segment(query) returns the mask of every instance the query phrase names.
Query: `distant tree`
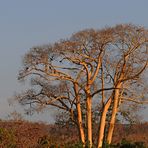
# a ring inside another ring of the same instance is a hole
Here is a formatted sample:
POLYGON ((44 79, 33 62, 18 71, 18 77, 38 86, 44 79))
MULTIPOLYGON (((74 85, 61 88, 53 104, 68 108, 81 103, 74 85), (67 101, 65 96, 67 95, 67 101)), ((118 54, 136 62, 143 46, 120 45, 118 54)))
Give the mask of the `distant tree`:
POLYGON ((19 73, 19 80, 23 80, 27 77, 31 79, 31 83, 33 88, 23 93, 17 95, 16 98, 22 105, 28 104, 31 108, 31 109, 39 111, 49 105, 56 107, 68 113, 71 119, 77 126, 79 131, 80 139, 84 146, 84 148, 87 142, 91 148, 93 144, 92 129, 93 116, 97 113, 96 108, 99 107, 98 112, 101 115, 99 123, 98 143, 98 147, 102 147, 104 136, 105 126, 107 119, 107 113, 112 113, 108 120, 110 123, 108 131, 107 140, 109 144, 111 143, 117 112, 121 111, 121 107, 125 104, 130 104, 127 102, 143 103, 146 91, 145 84, 141 82, 144 78, 142 75, 147 68, 147 49, 148 33, 146 29, 132 25, 117 25, 117 26, 100 30, 93 30, 93 29, 81 31, 72 35, 72 37, 66 40, 62 40, 51 45, 47 45, 38 47, 34 47, 24 56, 23 63, 24 64, 23 69, 19 73))
POLYGON ((8 115, 8 118, 11 120, 18 121, 22 121, 23 119, 23 117, 21 113, 18 113, 16 110, 12 112, 8 115))

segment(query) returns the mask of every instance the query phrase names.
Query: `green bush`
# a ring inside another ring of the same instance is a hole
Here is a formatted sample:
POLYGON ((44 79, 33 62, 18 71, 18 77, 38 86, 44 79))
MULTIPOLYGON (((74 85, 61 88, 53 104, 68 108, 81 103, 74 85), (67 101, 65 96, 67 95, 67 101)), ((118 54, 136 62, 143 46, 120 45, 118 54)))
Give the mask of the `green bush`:
POLYGON ((16 140, 15 135, 13 130, 9 130, 4 128, 0 128, 0 147, 11 148, 16 148, 16 140))
POLYGON ((129 141, 125 140, 127 139, 122 139, 121 143, 119 143, 115 145, 111 145, 107 147, 104 148, 146 148, 146 145, 145 147, 144 142, 133 142, 133 143, 129 141))
POLYGON ((103 148, 146 148, 146 145, 145 147, 144 142, 133 142, 133 143, 129 141, 125 140, 127 139, 121 139, 123 140, 119 143, 115 144, 108 145, 110 144, 104 143, 103 148))
POLYGON ((46 135, 44 136, 40 138, 39 138, 37 147, 35 148, 58 148, 60 147, 56 144, 54 139, 46 135))
POLYGON ((80 142, 76 143, 69 143, 65 144, 64 148, 83 148, 83 144, 80 142))
POLYGON ((136 142, 132 143, 126 140, 127 139, 122 139, 122 141, 120 147, 121 148, 146 148, 146 147, 143 142, 136 142))

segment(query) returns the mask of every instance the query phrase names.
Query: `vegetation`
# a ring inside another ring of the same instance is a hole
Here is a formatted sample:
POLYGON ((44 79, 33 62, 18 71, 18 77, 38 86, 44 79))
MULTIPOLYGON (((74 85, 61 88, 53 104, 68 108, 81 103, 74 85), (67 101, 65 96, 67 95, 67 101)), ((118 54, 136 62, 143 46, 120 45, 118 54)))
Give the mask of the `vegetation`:
MULTIPOLYGON (((32 123, 24 121, 18 121, 13 120, 9 121, 1 121, 0 124, 0 147, 3 148, 82 148, 83 144, 79 142, 78 135, 77 131, 75 127, 71 127, 65 126, 61 128, 61 125, 49 125, 41 123, 32 123)), ((141 124, 135 124, 130 127, 126 126, 128 125, 123 125, 119 124, 115 127, 115 131, 113 137, 113 141, 112 145, 109 146, 112 148, 128 148, 127 145, 131 148, 144 148, 148 146, 148 123, 145 123, 141 124)), ((104 143, 104 147, 108 148, 108 145, 104 143)), ((96 145, 93 146, 96 147, 96 145)))
POLYGON ((15 133, 11 130, 9 130, 4 128, 0 128, 0 147, 2 147, 15 148, 16 146, 16 140, 14 134, 15 133))
POLYGON ((110 145, 112 141, 113 134, 117 119, 124 119, 133 123, 135 118, 133 116, 139 108, 137 105, 141 105, 148 102, 146 99, 148 90, 147 84, 145 84, 147 67, 148 67, 148 32, 145 28, 129 24, 125 25, 118 25, 114 27, 110 27, 100 30, 96 30, 92 29, 84 30, 74 34, 68 40, 62 40, 51 45, 47 45, 38 47, 34 47, 24 56, 22 69, 19 73, 19 80, 23 80, 30 77, 32 88, 23 93, 18 94, 15 97, 20 104, 25 105, 29 105, 29 109, 28 112, 36 111, 40 111, 48 106, 53 106, 63 111, 66 117, 76 125, 79 135, 79 140, 83 147, 97 145, 98 148, 102 147, 104 142, 106 142, 110 145), (96 136, 94 136, 93 130, 95 122, 98 124, 96 136))

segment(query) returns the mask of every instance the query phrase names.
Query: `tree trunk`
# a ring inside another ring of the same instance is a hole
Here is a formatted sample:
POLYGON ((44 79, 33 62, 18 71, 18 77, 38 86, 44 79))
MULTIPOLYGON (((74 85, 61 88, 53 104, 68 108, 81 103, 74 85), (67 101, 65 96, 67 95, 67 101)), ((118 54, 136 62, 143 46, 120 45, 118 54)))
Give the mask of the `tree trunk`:
POLYGON ((118 109, 119 95, 120 90, 121 86, 121 83, 117 85, 117 88, 119 89, 115 89, 115 91, 114 100, 112 113, 110 123, 108 132, 107 139, 108 144, 111 144, 113 133, 116 120, 116 116, 118 109))
POLYGON ((106 122, 106 116, 109 108, 112 100, 111 98, 111 96, 106 104, 105 104, 101 117, 99 130, 98 141, 98 146, 96 147, 101 148, 102 148, 103 141, 104 137, 105 128, 106 122))
POLYGON ((81 107, 79 102, 77 105, 78 121, 79 130, 81 141, 85 147, 85 137, 83 125, 82 118, 81 107))
POLYGON ((84 148, 85 146, 85 135, 83 126, 82 115, 81 107, 80 102, 80 98, 78 94, 78 86, 75 82, 74 87, 74 88, 76 96, 76 101, 77 115, 78 124, 79 132, 80 139, 83 144, 84 148))
POLYGON ((90 148, 92 147, 92 102, 90 94, 90 91, 88 91, 87 94, 87 99, 86 103, 87 111, 87 137, 88 143, 90 148))

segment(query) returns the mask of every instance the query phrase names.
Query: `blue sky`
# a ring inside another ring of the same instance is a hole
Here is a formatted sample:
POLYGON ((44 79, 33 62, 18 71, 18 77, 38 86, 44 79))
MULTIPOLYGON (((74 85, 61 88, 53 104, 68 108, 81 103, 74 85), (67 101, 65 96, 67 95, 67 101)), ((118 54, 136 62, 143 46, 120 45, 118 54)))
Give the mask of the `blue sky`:
MULTIPOLYGON (((16 106, 11 106, 10 108, 6 100, 13 95, 15 91, 19 91, 23 88, 22 84, 18 84, 17 77, 18 72, 21 67, 21 58, 32 46, 45 44, 56 41, 62 38, 67 38, 73 33, 83 29, 90 28, 101 28, 107 26, 111 26, 122 23, 131 23, 148 27, 148 0, 41 0, 0 0, 0 118, 6 118, 10 111, 15 110, 16 106)), ((145 119, 148 120, 148 116, 145 110, 145 119)), ((52 118, 48 115, 43 118, 52 118)))

